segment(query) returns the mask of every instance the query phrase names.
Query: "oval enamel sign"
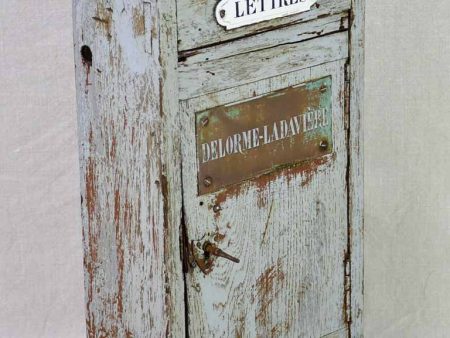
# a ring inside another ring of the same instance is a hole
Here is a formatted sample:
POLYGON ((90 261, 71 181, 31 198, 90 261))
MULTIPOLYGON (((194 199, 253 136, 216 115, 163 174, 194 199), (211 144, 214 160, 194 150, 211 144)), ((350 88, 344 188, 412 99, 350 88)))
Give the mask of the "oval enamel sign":
POLYGON ((217 22, 228 30, 264 21, 296 14, 310 10, 311 6, 315 4, 318 0, 221 0, 216 8, 216 13, 215 13, 217 22))

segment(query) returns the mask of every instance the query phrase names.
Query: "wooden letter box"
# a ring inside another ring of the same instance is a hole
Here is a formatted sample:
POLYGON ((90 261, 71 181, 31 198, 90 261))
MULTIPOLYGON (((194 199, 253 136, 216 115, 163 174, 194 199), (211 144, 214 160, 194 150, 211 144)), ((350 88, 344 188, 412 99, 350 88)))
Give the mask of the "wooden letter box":
POLYGON ((97 0, 74 0, 74 16, 81 181, 87 333, 89 337, 362 337, 363 280, 362 265, 362 181, 361 126, 363 87, 363 24, 364 0, 97 0))

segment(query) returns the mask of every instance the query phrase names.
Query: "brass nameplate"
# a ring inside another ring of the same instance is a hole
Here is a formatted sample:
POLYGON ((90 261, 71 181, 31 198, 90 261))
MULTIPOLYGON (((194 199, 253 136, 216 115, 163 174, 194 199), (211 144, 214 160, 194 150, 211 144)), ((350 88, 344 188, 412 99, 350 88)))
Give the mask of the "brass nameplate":
POLYGON ((320 79, 240 102, 213 108, 196 114, 196 134, 198 170, 198 191, 200 195, 213 192, 225 187, 289 165, 293 165, 299 162, 315 159, 331 153, 333 149, 332 140, 332 102, 331 77, 325 77, 320 79))

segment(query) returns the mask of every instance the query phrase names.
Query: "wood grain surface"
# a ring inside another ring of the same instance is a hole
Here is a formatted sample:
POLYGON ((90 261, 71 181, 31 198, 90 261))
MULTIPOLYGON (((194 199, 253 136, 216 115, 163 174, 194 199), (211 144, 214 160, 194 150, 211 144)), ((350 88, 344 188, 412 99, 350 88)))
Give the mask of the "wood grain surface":
POLYGON ((324 17, 348 11, 351 7, 351 0, 318 0, 316 4, 312 6, 311 10, 295 15, 263 22, 253 25, 227 31, 217 23, 214 16, 216 1, 194 0, 177 0, 178 24, 178 47, 180 51, 195 49, 236 39, 255 34, 261 32, 273 30, 291 24, 302 23, 324 17))
POLYGON ((240 265, 217 258, 212 272, 206 276, 199 270, 193 270, 188 276, 189 332, 192 337, 320 337, 334 332, 339 337, 346 337, 345 306, 344 282, 348 216, 347 211, 347 134, 344 127, 344 60, 275 77, 215 94, 213 100, 209 95, 182 102, 180 107, 183 120, 183 137, 182 141, 185 218, 190 239, 199 240, 208 233, 218 237, 221 248, 241 260, 240 265), (193 113, 199 108, 204 109, 211 105, 224 104, 238 97, 242 99, 249 95, 266 93, 330 74, 333 78, 333 141, 335 145, 334 154, 321 160, 274 173, 214 194, 198 197, 196 183, 192 178, 197 172, 194 117, 193 113), (220 205, 220 212, 214 212, 214 205, 220 205))
POLYGON ((74 10, 76 83, 80 141, 81 185, 87 324, 89 337, 362 337, 362 169, 361 140, 364 0, 319 0, 311 11, 227 32, 213 21, 213 2, 194 0, 162 1, 74 0, 74 10), (195 128, 195 112, 240 101, 330 75, 332 79, 332 120, 334 152, 321 158, 278 170, 208 195, 198 197, 195 128), (208 235, 220 248, 241 260, 238 264, 216 258, 207 274, 189 263, 189 241, 202 242, 208 235))
POLYGON ((80 146, 82 218, 83 224, 86 303, 88 337, 160 337, 165 336, 182 337, 185 333, 182 271, 180 262, 179 229, 181 209, 179 167, 177 147, 178 139, 171 131, 176 129, 177 92, 176 77, 176 23, 174 2, 141 1, 137 0, 117 1, 100 0, 95 2, 74 0, 75 56, 80 146), (84 45, 92 51, 92 62, 84 46, 84 59, 79 52, 84 45))
POLYGON ((185 99, 241 85, 252 81, 256 81, 297 70, 345 58, 348 56, 348 32, 344 31, 299 43, 288 43, 248 53, 238 54, 234 56, 186 65, 180 65, 179 72, 180 99, 185 99))

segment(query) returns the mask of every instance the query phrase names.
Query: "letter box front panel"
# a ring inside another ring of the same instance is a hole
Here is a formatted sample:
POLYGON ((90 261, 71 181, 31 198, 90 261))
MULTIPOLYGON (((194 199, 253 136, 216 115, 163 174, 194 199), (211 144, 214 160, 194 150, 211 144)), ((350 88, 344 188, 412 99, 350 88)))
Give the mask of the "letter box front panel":
POLYGON ((302 161, 319 158, 332 152, 332 134, 331 77, 326 77, 295 86, 233 104, 219 106, 196 114, 197 158, 199 167, 198 180, 199 194, 212 192, 229 185, 287 166, 291 166, 302 161))
POLYGON ((346 255, 348 240, 348 199, 347 175, 348 163, 347 132, 345 126, 345 60, 339 60, 322 65, 277 76, 179 102, 182 121, 182 143, 184 219, 189 240, 189 251, 197 253, 196 258, 203 270, 196 268, 186 274, 187 293, 190 337, 322 337, 332 333, 337 337, 348 337, 346 309, 348 302, 345 291, 346 255), (264 134, 264 125, 285 118, 278 113, 286 107, 293 107, 292 116, 303 113, 309 107, 314 110, 329 109, 328 121, 309 136, 283 141, 264 156, 260 153, 253 158, 257 170, 248 170, 249 164, 237 158, 223 168, 213 166, 206 181, 198 153, 202 137, 209 141, 239 130, 239 115, 235 124, 222 128, 218 125, 235 114, 242 114, 242 130, 259 127, 264 134), (224 251, 240 260, 238 264, 225 259, 202 256, 205 241, 209 241, 224 251), (330 140, 330 147, 322 157, 317 149, 317 142, 322 136, 330 140), (228 181, 214 186, 220 174, 228 181), (285 164, 267 169, 274 161, 285 164), (205 127, 205 133, 199 136, 198 129, 205 127), (305 95, 311 100, 305 105, 305 95), (208 126, 215 130, 209 135, 208 126), (205 268, 207 258, 211 264, 205 268))

